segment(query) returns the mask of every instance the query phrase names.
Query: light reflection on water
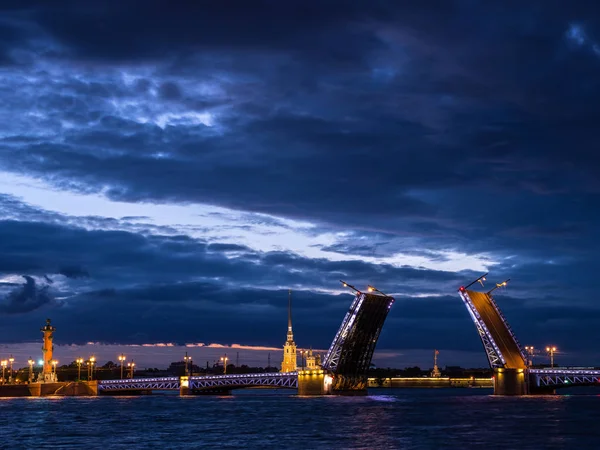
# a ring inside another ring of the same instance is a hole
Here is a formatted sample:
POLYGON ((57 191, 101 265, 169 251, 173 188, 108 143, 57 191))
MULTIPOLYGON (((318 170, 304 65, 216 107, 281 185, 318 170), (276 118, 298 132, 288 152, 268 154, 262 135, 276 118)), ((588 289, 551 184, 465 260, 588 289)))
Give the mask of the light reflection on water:
POLYGON ((181 397, 172 394, 132 397, 65 398, 61 397, 0 399, 0 448, 143 448, 199 448, 216 445, 222 448, 359 449, 462 449, 466 448, 507 449, 558 449, 567 447, 596 449, 600 438, 595 411, 599 410, 600 399, 595 392, 591 395, 555 396, 513 398, 491 396, 489 390, 453 389, 378 389, 363 397, 298 397, 287 391, 241 391, 230 397, 181 397))

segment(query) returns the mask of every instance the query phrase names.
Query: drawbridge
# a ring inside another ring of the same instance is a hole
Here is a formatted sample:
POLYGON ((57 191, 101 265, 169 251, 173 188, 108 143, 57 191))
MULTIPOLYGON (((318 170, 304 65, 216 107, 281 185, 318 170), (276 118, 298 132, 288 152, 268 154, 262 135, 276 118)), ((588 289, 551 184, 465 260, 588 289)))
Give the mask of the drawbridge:
POLYGON ((490 292, 479 292, 468 288, 479 282, 482 286, 485 279, 485 274, 466 287, 460 287, 458 291, 461 298, 468 311, 480 337, 490 366, 494 371, 494 392, 498 395, 521 395, 539 393, 552 393, 556 388, 593 385, 600 386, 600 371, 593 369, 546 368, 542 369, 535 369, 528 366, 528 359, 525 352, 493 297, 492 292, 498 288, 506 286, 507 281, 497 284, 490 292))
POLYGON ((365 390, 367 385, 367 372, 370 366, 374 349, 388 313, 395 299, 371 288, 373 292, 367 293, 356 291, 356 295, 335 336, 323 361, 323 369, 332 373, 332 391, 358 391, 365 390))
POLYGON ((320 368, 282 373, 238 374, 130 379, 122 380, 103 380, 98 382, 98 394, 109 394, 147 392, 158 390, 178 390, 183 394, 223 394, 235 389, 266 387, 288 389, 298 389, 299 395, 311 395, 355 393, 366 393, 368 378, 368 372, 379 335, 394 299, 371 286, 366 294, 345 283, 344 285, 355 290, 355 296, 332 342, 320 368))

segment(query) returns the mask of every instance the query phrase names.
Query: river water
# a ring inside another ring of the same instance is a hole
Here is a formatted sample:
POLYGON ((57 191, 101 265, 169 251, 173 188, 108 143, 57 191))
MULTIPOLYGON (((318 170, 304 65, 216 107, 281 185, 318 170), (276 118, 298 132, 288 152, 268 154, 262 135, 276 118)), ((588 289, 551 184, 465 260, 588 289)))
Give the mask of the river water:
POLYGON ((69 448, 78 449, 159 448, 168 449, 191 448, 338 449, 543 449, 600 449, 600 398, 595 390, 588 394, 514 398, 492 396, 488 389, 374 389, 365 397, 296 397, 291 391, 241 390, 228 397, 180 397, 171 393, 132 397, 58 398, 22 398, 0 399, 0 448, 69 448))

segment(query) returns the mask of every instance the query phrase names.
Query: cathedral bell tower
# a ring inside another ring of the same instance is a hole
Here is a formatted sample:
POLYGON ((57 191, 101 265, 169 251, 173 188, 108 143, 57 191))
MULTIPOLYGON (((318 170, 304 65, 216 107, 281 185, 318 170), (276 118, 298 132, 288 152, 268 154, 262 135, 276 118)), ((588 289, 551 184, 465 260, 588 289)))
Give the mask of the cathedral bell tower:
POLYGON ((287 339, 284 345, 283 358, 281 369, 281 372, 293 372, 297 370, 297 350, 296 345, 293 338, 292 323, 291 314, 291 290, 289 290, 288 305, 288 324, 287 339))

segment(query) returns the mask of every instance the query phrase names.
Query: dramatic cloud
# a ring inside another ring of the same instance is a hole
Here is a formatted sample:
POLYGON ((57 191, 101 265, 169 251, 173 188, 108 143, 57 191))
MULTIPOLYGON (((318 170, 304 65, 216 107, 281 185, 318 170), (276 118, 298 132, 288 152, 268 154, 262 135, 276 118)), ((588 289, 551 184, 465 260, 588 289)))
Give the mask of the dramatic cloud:
POLYGON ((8 314, 25 313, 35 310, 45 305, 56 303, 49 291, 49 285, 38 286, 34 278, 27 276, 22 276, 25 280, 25 284, 13 290, 7 294, 5 299, 0 300, 0 312, 8 314))
POLYGON ((215 2, 174 7, 164 2, 121 1, 110 5, 65 1, 6 4, 0 23, 0 121, 0 281, 6 312, 20 312, 18 323, 29 326, 49 311, 77 324, 63 331, 70 341, 151 342, 234 342, 268 346, 279 345, 279 322, 285 315, 285 289, 297 291, 298 324, 317 346, 325 348, 349 301, 336 286, 337 279, 374 284, 400 299, 381 339, 388 349, 446 346, 475 352, 478 342, 454 289, 484 271, 513 280, 501 304, 523 338, 541 343, 560 337, 568 347, 588 346, 576 322, 600 320, 594 300, 600 247, 600 182, 597 129, 600 105, 600 8, 592 2, 574 1, 559 5, 542 1, 475 4, 471 1, 371 2, 215 2), (26 301, 13 300, 14 292, 25 294, 26 301), (43 300, 50 291, 58 301, 43 300), (30 277, 22 288, 18 276, 30 277))

